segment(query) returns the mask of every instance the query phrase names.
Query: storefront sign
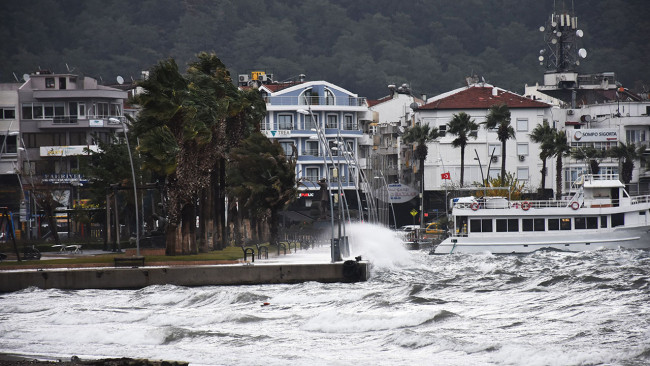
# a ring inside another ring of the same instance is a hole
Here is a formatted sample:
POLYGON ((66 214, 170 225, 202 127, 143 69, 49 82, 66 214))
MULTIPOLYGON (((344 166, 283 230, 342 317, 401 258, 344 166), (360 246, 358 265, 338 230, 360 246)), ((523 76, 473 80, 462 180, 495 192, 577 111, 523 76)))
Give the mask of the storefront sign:
POLYGON ((76 146, 40 146, 40 157, 63 156, 86 155, 89 153, 85 150, 87 149, 95 152, 99 152, 99 146, 95 145, 80 145, 76 146))
POLYGON ((597 142, 618 141, 618 129, 580 129, 578 130, 568 130, 570 138, 572 142, 597 142))
POLYGON ((414 198, 418 196, 418 192, 410 186, 403 184, 389 184, 386 189, 382 186, 374 191, 375 197, 384 202, 391 203, 403 203, 409 201, 414 198))

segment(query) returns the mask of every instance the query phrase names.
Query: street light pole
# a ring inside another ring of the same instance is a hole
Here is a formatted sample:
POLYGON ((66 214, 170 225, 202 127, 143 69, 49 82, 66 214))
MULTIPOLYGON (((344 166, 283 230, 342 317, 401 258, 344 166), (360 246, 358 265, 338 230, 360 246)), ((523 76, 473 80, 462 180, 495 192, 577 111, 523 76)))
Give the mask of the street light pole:
POLYGON ((136 255, 140 257, 140 233, 139 214, 138 203, 137 188, 136 179, 133 162, 127 131, 126 123, 116 118, 109 118, 109 121, 115 123, 121 123, 123 127, 123 131, 125 136, 130 163, 131 168, 133 185, 134 195, 135 215, 136 221, 136 255))
MULTIPOLYGON (((334 244, 335 236, 332 192, 331 183, 331 178, 327 162, 326 156, 324 153, 323 158, 325 166, 325 171, 327 179, 330 208, 331 228, 332 233, 331 236, 331 261, 334 262, 341 260, 340 251, 340 219, 339 222, 339 235, 337 247, 336 249, 334 244)), ((317 122, 309 105, 309 110, 299 109, 296 112, 303 115, 309 115, 315 124, 315 129, 320 145, 322 145, 327 155, 329 156, 333 166, 334 166, 334 161, 324 133, 320 127, 320 121, 317 122)))

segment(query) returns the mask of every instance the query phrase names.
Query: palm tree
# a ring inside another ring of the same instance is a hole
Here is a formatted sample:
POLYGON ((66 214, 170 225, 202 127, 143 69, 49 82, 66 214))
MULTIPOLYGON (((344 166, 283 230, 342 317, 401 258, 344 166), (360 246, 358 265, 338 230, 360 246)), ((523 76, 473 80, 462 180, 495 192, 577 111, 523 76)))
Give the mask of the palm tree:
POLYGON ((229 191, 238 201, 243 206, 256 214, 259 218, 268 219, 270 234, 270 245, 278 245, 278 212, 296 198, 298 192, 295 179, 295 159, 286 157, 285 152, 277 141, 273 142, 259 132, 255 132, 242 142, 241 146, 233 149, 229 157, 228 168, 229 191))
POLYGON ((645 150, 644 146, 637 147, 634 143, 623 144, 622 141, 620 144, 611 148, 608 152, 608 156, 618 159, 621 165, 621 174, 620 174, 622 181, 625 185, 629 185, 632 178, 634 167, 634 160, 641 158, 645 150))
POLYGON ((539 156, 542 162, 541 177, 541 190, 545 189, 546 185, 547 163, 547 159, 552 156, 552 151, 548 147, 548 142, 553 138, 554 134, 554 130, 549 124, 547 120, 545 119, 542 124, 537 125, 529 136, 533 142, 541 144, 541 149, 539 156), (546 144, 547 148, 544 148, 546 144))
POLYGON ((501 182, 502 186, 505 175, 506 171, 505 167, 506 165, 506 141, 511 138, 515 138, 515 132, 513 128, 510 124, 511 112, 506 104, 502 104, 500 105, 494 105, 489 108, 485 124, 487 129, 497 129, 497 136, 502 145, 501 152, 502 157, 501 168, 501 182))
POLYGON ((478 125, 469 115, 464 112, 462 112, 453 115, 451 120, 447 124, 448 128, 448 132, 458 137, 451 142, 454 147, 460 147, 461 151, 461 162, 460 185, 462 188, 464 181, 464 166, 465 148, 468 142, 469 137, 476 139, 476 135, 471 132, 478 130, 478 125))
POLYGON ((567 137, 565 132, 561 130, 554 130, 553 138, 547 141, 542 144, 542 149, 550 151, 552 156, 556 156, 556 199, 561 199, 562 189, 562 173, 563 166, 562 159, 570 154, 571 149, 567 142, 567 137))
POLYGON ((607 156, 608 152, 605 150, 598 149, 592 146, 583 146, 581 147, 572 149, 571 154, 570 152, 571 157, 577 160, 581 160, 589 163, 589 170, 591 174, 598 174, 600 169, 599 167, 601 160, 607 156))
POLYGON ((435 140, 438 136, 438 129, 434 127, 432 128, 427 124, 421 125, 416 123, 416 125, 407 129, 403 136, 403 141, 407 144, 415 145, 415 156, 419 161, 420 183, 421 202, 420 223, 421 227, 424 227, 423 217, 424 169, 424 162, 428 153, 427 142, 435 140))

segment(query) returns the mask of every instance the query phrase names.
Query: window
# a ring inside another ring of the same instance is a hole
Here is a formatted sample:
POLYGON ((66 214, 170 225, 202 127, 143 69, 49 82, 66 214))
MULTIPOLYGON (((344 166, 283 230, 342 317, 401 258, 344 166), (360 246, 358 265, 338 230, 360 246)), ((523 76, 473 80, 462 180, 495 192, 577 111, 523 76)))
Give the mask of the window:
POLYGON ((586 228, 589 229, 597 229, 598 227, 598 217, 587 217, 586 220, 586 228))
POLYGON ((326 105, 335 105, 335 99, 334 95, 331 90, 327 89, 324 90, 326 101, 326 105))
POLYGON ((581 229, 586 229, 586 218, 582 217, 576 217, 574 220, 574 226, 576 230, 581 229))
POLYGON ((606 228, 608 227, 607 220, 607 216, 601 216, 600 219, 600 227, 602 228, 606 228))
POLYGON ((571 230, 571 218, 563 218, 561 219, 560 220, 560 230, 571 230))
POLYGON ((293 153, 293 147, 294 145, 292 141, 282 141, 284 142, 280 142, 280 144, 285 153, 285 156, 290 157, 293 153))
POLYGON ((0 154, 16 154, 17 152, 17 136, 0 135, 0 146, 2 149, 0 152, 0 154))
POLYGON ((619 213, 611 215, 611 227, 624 226, 625 224, 625 217, 623 213, 619 213))
POLYGON ((446 135, 447 129, 447 125, 445 124, 438 126, 438 134, 440 137, 444 137, 446 135))
POLYGON ((517 132, 527 132, 528 130, 528 119, 523 118, 518 118, 516 121, 517 132))
POLYGON ((496 219, 496 231, 499 232, 518 232, 519 230, 519 220, 517 219, 496 219))
POLYGON ((517 155, 522 156, 527 156, 529 152, 528 147, 528 143, 517 143, 517 155))
POLYGON ((501 156, 501 144, 489 144, 488 149, 488 156, 494 156, 496 157, 501 156))
POLYGON ((304 154, 307 155, 315 156, 319 156, 318 151, 319 153, 319 150, 318 145, 319 145, 318 141, 307 140, 305 144, 305 150, 304 154))
POLYGON ((354 141, 352 140, 347 140, 349 141, 345 141, 345 146, 346 150, 344 151, 354 154, 354 141))
POLYGON ((45 87, 48 88, 54 88, 55 86, 55 79, 50 77, 46 78, 45 79, 45 87))
POLYGON ((110 116, 121 116, 121 106, 122 105, 113 103, 111 104, 110 105, 110 116))
POLYGON ((335 140, 328 140, 329 149, 332 156, 339 156, 339 149, 337 144, 335 140))
POLYGON ((529 168, 527 167, 518 167, 517 170, 517 179, 523 181, 527 181, 529 178, 529 168))
POLYGON ((96 116, 99 117, 108 117, 109 115, 109 103, 99 102, 96 105, 97 110, 96 112, 96 116))
POLYGON ((337 115, 327 115, 326 129, 327 128, 334 129, 338 128, 338 120, 337 115))
POLYGON ((316 127, 318 123, 318 115, 314 115, 310 114, 305 116, 305 130, 309 130, 316 129, 316 127))
POLYGON ((548 219, 547 222, 549 231, 555 231, 560 230, 560 220, 558 219, 548 219))
POLYGON ((492 219, 470 219, 470 231, 473 232, 493 232, 492 221, 492 219))
POLYGON ((319 168, 313 167, 309 167, 305 169, 305 179, 309 181, 315 185, 320 178, 319 175, 319 168))
POLYGON ((522 219, 522 231, 545 231, 545 219, 541 218, 536 218, 532 219, 522 219))
POLYGON ((629 143, 637 143, 646 141, 646 131, 644 130, 626 130, 626 142, 629 143))
POLYGON ((346 115, 344 116, 345 122, 345 129, 348 130, 355 130, 356 128, 356 126, 354 124, 354 120, 352 115, 346 115))
POLYGON ((13 107, 0 107, 0 120, 4 120, 15 119, 15 108, 13 107))
POLYGON ((59 80, 59 89, 66 89, 67 85, 66 87, 66 78, 64 77, 60 77, 59 80))
POLYGON ((281 130, 291 130, 293 125, 293 116, 291 115, 278 115, 278 129, 281 130))

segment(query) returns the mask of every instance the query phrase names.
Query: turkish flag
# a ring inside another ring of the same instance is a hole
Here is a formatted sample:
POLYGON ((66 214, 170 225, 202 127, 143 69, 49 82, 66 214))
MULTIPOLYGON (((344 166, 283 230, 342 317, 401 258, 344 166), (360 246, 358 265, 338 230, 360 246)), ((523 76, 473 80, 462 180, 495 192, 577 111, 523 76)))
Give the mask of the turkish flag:
POLYGON ((441 179, 445 180, 446 179, 450 179, 448 180, 452 179, 450 177, 450 173, 448 172, 446 173, 442 173, 441 175, 441 179))

